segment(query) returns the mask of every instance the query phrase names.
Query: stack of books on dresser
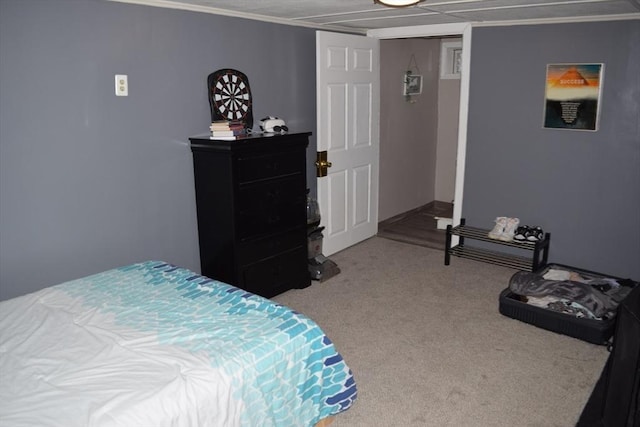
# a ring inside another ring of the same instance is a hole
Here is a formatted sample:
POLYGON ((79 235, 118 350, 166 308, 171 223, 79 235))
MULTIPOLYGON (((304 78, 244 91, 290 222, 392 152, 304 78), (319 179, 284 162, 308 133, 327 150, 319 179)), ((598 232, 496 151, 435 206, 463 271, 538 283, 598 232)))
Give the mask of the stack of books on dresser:
POLYGON ((241 136, 245 135, 245 127, 243 122, 237 121, 220 120, 218 121, 213 121, 210 126, 211 135, 211 139, 234 140, 241 136))

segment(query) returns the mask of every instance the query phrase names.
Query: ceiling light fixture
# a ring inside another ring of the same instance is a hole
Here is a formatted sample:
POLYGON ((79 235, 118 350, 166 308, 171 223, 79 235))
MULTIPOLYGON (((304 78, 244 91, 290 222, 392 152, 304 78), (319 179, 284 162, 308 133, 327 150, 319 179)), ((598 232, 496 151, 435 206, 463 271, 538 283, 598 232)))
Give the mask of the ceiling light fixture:
POLYGON ((425 0, 374 0, 374 3, 377 3, 385 6, 392 7, 406 7, 414 5, 423 1, 425 0))

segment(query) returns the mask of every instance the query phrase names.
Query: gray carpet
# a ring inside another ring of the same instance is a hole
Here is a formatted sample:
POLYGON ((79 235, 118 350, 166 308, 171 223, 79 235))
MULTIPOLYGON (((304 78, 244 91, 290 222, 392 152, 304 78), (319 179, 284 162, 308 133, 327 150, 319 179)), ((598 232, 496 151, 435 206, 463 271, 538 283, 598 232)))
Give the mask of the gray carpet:
POLYGON ((334 342, 353 372, 359 389, 358 399, 352 408, 338 416, 332 426, 574 426, 599 376, 608 355, 606 348, 541 329, 501 315, 498 311, 498 296, 515 270, 454 257, 450 266, 444 266, 442 251, 375 237, 330 257, 343 272, 324 282, 315 282, 307 289, 289 291, 273 299, 305 314, 317 322, 334 342))

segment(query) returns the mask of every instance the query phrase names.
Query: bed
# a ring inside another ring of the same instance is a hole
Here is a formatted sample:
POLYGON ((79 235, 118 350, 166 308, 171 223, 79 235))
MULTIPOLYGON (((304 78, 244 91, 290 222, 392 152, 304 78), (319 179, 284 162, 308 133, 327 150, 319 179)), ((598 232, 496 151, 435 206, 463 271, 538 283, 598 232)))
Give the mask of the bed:
POLYGON ((161 261, 148 261, 111 270, 51 287, 0 303, 0 425, 21 426, 304 426, 327 425, 335 415, 349 408, 357 398, 357 388, 351 371, 330 340, 312 320, 286 307, 264 298, 161 261))

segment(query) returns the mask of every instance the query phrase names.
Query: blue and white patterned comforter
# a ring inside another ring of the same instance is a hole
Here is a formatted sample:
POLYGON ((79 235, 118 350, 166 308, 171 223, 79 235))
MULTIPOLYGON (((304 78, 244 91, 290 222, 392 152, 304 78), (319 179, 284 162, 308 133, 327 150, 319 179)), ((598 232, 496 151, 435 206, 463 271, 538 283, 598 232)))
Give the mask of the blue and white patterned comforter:
POLYGON ((356 386, 351 372, 329 339, 313 321, 290 309, 258 296, 163 262, 148 261, 72 281, 0 303, 0 425, 77 426, 312 426, 320 420, 349 408, 356 398, 356 386))

